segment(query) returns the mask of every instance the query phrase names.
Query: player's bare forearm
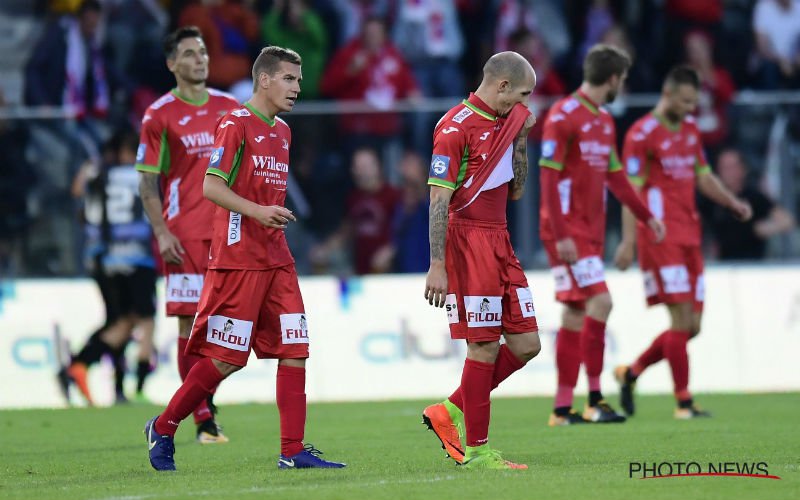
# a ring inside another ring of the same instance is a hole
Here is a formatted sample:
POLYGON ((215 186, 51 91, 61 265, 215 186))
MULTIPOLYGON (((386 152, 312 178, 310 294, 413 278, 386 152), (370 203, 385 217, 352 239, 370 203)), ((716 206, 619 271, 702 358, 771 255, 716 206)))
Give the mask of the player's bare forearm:
POLYGON ((438 263, 443 264, 445 260, 445 250, 446 236, 448 224, 448 210, 449 204, 453 191, 449 189, 436 186, 432 186, 431 190, 429 216, 429 230, 430 254, 431 264, 438 263))
POLYGON ((732 207, 736 200, 736 198, 721 182, 715 174, 711 173, 707 173, 697 177, 697 187, 702 194, 721 206, 728 208, 732 207))
POLYGON ((511 182, 511 199, 516 200, 520 199, 524 192, 524 188, 528 173, 527 142, 527 137, 518 137, 514 140, 513 161, 513 169, 514 177, 511 182))
POLYGON ((167 230, 166 224, 163 217, 162 210, 162 201, 159 188, 159 174, 144 172, 140 172, 139 190, 140 196, 144 210, 149 220, 154 232, 157 236, 167 230))
POLYGON ((622 206, 622 243, 629 245, 634 245, 636 240, 636 219, 632 211, 628 207, 622 206))
POLYGON ((248 217, 254 217, 258 209, 259 205, 240 196, 230 189, 226 181, 220 177, 215 175, 205 175, 203 186, 203 196, 214 203, 228 210, 242 214, 248 217))

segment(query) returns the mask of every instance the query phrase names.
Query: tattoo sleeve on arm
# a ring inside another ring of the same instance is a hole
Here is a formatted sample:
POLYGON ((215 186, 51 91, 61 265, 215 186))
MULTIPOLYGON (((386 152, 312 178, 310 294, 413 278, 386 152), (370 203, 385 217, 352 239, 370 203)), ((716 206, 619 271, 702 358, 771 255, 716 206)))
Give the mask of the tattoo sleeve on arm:
POLYGON ((449 200, 441 198, 435 198, 431 200, 429 223, 430 256, 432 261, 437 260, 444 261, 445 255, 445 245, 448 222, 448 210, 449 200))
POLYGON ((162 203, 159 186, 159 174, 143 172, 140 175, 139 190, 140 196, 144 210, 154 230, 159 230, 164 224, 162 212, 162 203))
POLYGON ((528 173, 527 142, 527 138, 521 138, 519 137, 514 140, 513 161, 513 169, 514 177, 511 183, 512 199, 519 199, 522 195, 524 191, 524 187, 528 173))

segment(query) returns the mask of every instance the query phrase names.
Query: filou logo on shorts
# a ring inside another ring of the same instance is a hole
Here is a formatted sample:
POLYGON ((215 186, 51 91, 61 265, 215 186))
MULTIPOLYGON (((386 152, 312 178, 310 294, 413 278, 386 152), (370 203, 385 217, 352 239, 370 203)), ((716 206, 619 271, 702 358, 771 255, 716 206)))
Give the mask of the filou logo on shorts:
POLYGON ((234 350, 245 352, 249 351, 253 322, 219 315, 213 315, 208 317, 207 336, 207 342, 234 350))
POLYGON ((465 312, 468 327, 499 326, 502 324, 502 297, 498 296, 464 296, 465 312))
POLYGON ((309 342, 307 319, 305 313, 291 313, 289 314, 281 314, 280 317, 282 344, 308 344, 309 342))
POLYGON ((169 274, 167 278, 167 302, 184 302, 195 303, 199 301, 203 285, 203 274, 169 274))

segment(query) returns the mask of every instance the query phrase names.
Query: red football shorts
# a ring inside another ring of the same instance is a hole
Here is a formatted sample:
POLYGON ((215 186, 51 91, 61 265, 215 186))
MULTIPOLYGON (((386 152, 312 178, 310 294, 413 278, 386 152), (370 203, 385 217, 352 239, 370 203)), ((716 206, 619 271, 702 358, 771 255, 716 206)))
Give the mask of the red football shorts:
POLYGON ((645 289, 648 305, 661 304, 672 304, 692 302, 694 311, 702 311, 705 293, 703 271, 704 266, 701 246, 663 243, 657 244, 639 240, 638 245, 640 267, 643 271, 645 289))
POLYGON ((505 224, 450 219, 446 243, 446 267, 448 278, 448 293, 446 297, 446 307, 452 339, 465 339, 469 342, 498 341, 503 332, 511 334, 534 332, 538 330, 532 296, 526 277, 514 253, 505 224))
POLYGON ((183 264, 175 264, 165 263, 166 289, 166 312, 168 316, 194 316, 199 302, 209 259, 210 240, 201 240, 197 241, 182 241, 181 244, 186 252, 182 254, 183 264))
POLYGON ((544 245, 555 281, 556 300, 582 310, 585 306, 585 301, 594 296, 608 292, 605 280, 602 243, 580 238, 573 238, 578 251, 578 260, 574 264, 569 265, 559 259, 556 249, 556 242, 552 240, 543 241, 544 245))
POLYGON ((309 357, 309 342, 307 322, 294 264, 268 270, 218 270, 212 269, 208 271, 186 352, 191 352, 239 366, 245 366, 252 348, 258 358, 299 359, 309 357))

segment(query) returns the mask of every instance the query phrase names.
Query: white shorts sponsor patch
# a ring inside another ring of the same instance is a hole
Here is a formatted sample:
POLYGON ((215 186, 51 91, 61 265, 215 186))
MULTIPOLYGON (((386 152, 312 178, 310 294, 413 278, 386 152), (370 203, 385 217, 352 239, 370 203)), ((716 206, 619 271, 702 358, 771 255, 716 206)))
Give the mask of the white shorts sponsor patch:
POLYGON ((200 297, 203 285, 204 276, 201 274, 169 274, 167 278, 167 291, 166 302, 195 303, 199 302, 200 297))
POLYGON ((447 294, 445 300, 445 307, 447 314, 449 324, 454 324, 459 322, 459 315, 457 305, 457 298, 456 294, 447 294))
POLYGON ((519 301, 520 310, 523 317, 527 318, 536 316, 535 310, 533 302, 532 293, 529 287, 527 288, 517 288, 516 291, 519 301))
POLYGON ((644 285, 646 297, 652 297, 658 295, 658 283, 653 272, 651 271, 645 271, 643 274, 644 281, 644 285))
POLYGON ((663 285, 664 292, 668 294, 673 294, 690 292, 691 287, 688 270, 684 265, 675 265, 660 267, 659 271, 663 285))
POLYGON ((208 317, 207 336, 207 342, 221 346, 233 350, 245 352, 249 352, 253 322, 219 315, 213 315, 208 317))
POLYGON ((605 281, 604 270, 604 264, 599 256, 590 256, 578 260, 575 264, 571 265, 571 270, 576 282, 581 289, 605 281))
POLYGON ((555 281, 555 292, 562 292, 570 290, 572 288, 572 284, 567 267, 562 265, 551 268, 551 271, 554 277, 555 281))
POLYGON ((502 326, 502 297, 498 296, 464 296, 465 312, 468 327, 502 326))
POLYGON ((702 274, 697 277, 695 292, 695 301, 700 302, 704 302, 705 296, 705 288, 704 275, 702 274))
POLYGON ((309 344, 309 340, 307 320, 305 313, 293 313, 289 314, 280 314, 281 334, 281 338, 282 344, 309 344))

